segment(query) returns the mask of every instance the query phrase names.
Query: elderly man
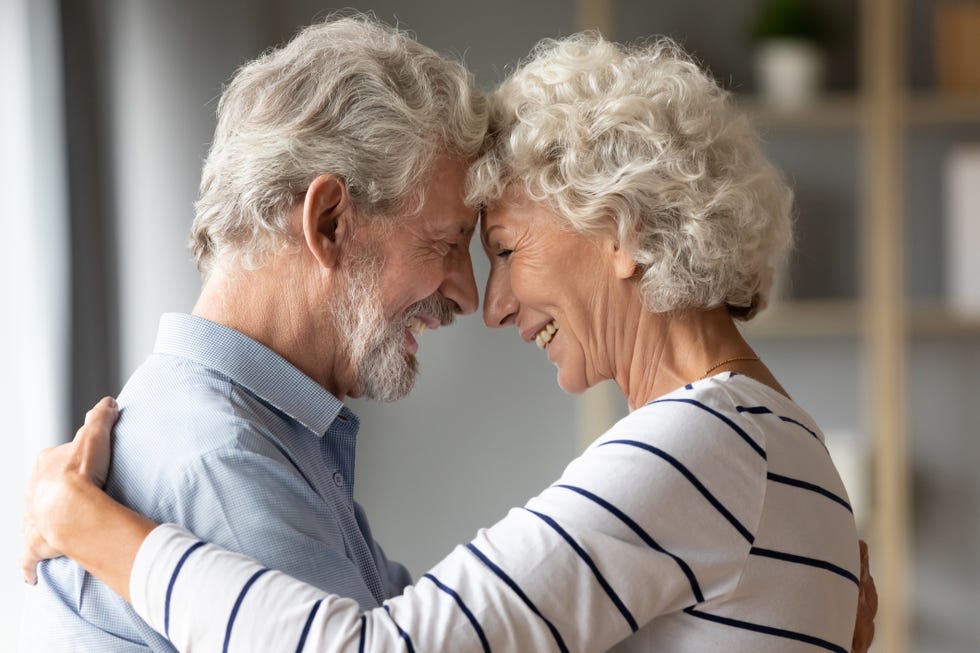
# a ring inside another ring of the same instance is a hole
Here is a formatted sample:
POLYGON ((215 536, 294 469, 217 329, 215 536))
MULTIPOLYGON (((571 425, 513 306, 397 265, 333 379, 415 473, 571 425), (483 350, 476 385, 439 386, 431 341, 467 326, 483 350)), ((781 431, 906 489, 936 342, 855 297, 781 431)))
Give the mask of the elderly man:
MULTIPOLYGON (((192 315, 163 315, 154 352, 129 380, 119 399, 125 411, 115 431, 113 466, 106 487, 118 500, 158 520, 180 522, 209 540, 251 555, 268 565, 370 607, 399 592, 410 580, 404 568, 386 559, 352 494, 358 418, 343 405, 343 398, 364 395, 390 402, 409 393, 417 371, 415 337, 422 331, 451 323, 455 313, 472 313, 479 302, 467 248, 478 216, 463 200, 465 168, 481 147, 487 123, 486 102, 466 70, 396 31, 361 17, 311 25, 287 44, 240 68, 220 100, 216 133, 204 169, 191 244, 205 283, 192 315)), ((66 558, 42 564, 40 585, 29 593, 22 649, 42 651, 173 651, 169 642, 146 626, 118 596, 66 558)))

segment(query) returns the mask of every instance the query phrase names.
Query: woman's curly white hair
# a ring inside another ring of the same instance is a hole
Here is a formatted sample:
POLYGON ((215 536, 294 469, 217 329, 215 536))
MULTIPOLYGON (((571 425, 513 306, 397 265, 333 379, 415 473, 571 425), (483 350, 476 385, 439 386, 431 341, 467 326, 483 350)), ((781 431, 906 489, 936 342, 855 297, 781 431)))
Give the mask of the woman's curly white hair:
POLYGON ((542 40, 524 63, 502 83, 495 96, 485 153, 469 171, 468 201, 492 207, 511 185, 521 185, 531 199, 545 202, 577 232, 617 231, 618 240, 637 260, 645 305, 654 312, 723 306, 736 318, 749 319, 766 304, 773 269, 787 254, 792 238, 791 219, 792 193, 777 170, 762 155, 754 129, 722 88, 672 41, 665 39, 629 46, 611 43, 588 31, 560 40, 542 40))

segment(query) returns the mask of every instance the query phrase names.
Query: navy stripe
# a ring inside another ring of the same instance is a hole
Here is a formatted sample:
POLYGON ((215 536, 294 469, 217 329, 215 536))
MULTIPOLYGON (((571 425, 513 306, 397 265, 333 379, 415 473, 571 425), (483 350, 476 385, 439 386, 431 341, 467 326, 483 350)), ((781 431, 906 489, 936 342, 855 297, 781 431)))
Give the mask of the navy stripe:
POLYGON ((480 640, 485 653, 491 653, 491 648, 483 630, 479 623, 456 591, 441 582, 432 573, 426 573, 422 578, 427 578, 433 582, 439 589, 451 596, 468 619, 480 640))
POLYGON ((409 636, 399 625, 391 614, 390 607, 384 604, 384 608, 392 622, 405 642, 407 647, 408 653, 414 653, 414 648, 411 640, 409 636))
POLYGON ((580 487, 562 484, 558 484, 553 487, 561 487, 577 493, 600 505, 617 517, 636 534, 649 546, 655 550, 668 556, 676 562, 689 581, 694 597, 698 603, 704 602, 704 598, 696 578, 693 572, 684 560, 663 548, 635 522, 619 509, 600 497, 580 487))
POLYGON ((469 543, 465 546, 475 555, 518 595, 531 611, 543 620, 555 639, 561 653, 568 653, 568 649, 556 627, 546 618, 512 579, 500 568, 492 562, 473 543, 469 543))
POLYGON ((731 428, 756 451, 757 454, 764 459, 766 459, 766 454, 762 447, 757 444, 748 434, 730 419, 724 415, 700 402, 692 399, 678 398, 667 398, 665 399, 660 399, 649 402, 647 405, 670 402, 679 403, 686 403, 698 407, 721 420, 731 428))
POLYGON ((755 547, 751 547, 750 554, 810 566, 827 570, 841 576, 859 586, 859 581, 855 575, 843 568, 826 561, 797 555, 755 547))
POLYGON ((188 557, 196 550, 206 543, 200 540, 188 548, 179 560, 175 567, 168 585, 165 596, 164 633, 169 639, 170 608, 172 595, 176 580, 180 572, 188 557))
POLYGON ((633 632, 638 631, 638 626, 633 616, 603 576, 592 559, 584 549, 551 517, 533 510, 525 509, 537 516, 548 524, 564 539, 586 564, 590 569, 598 582, 610 599, 620 612, 633 632))
POLYGON ((268 569, 261 569, 253 574, 249 580, 244 585, 237 598, 229 616, 223 647, 222 649, 223 653, 227 653, 234 622, 241 605, 247 593, 256 580, 270 570, 268 569))
POLYGON ((722 514, 737 531, 750 543, 754 542, 754 535, 739 522, 737 518, 697 479, 695 475, 676 459, 668 453, 656 447, 639 441, 620 439, 605 442, 598 446, 605 446, 611 444, 624 444, 645 450, 661 458, 672 465, 676 469, 691 483, 718 512, 722 514))
POLYGON ((359 642, 358 653, 364 653, 365 649, 366 627, 366 615, 362 614, 360 620, 361 629, 360 634, 359 642))
MULTIPOLYGON (((741 406, 737 406, 736 410, 741 413, 758 414, 774 414, 770 409, 764 406, 757 406, 751 407, 741 406)), ((796 425, 805 430, 812 436, 818 440, 820 439, 816 432, 795 419, 785 416, 778 416, 782 421, 796 425)))
POLYGON ((848 651, 826 640, 802 633, 774 627, 728 618, 695 610, 692 606, 683 611, 692 616, 724 625, 770 635, 781 637, 814 645, 836 653, 849 653, 848 651))
POLYGON ((820 442, 820 437, 812 430, 800 422, 792 418, 785 416, 778 416, 781 421, 789 423, 796 425, 805 430, 812 436, 820 442))
POLYGON ((827 490, 817 485, 804 481, 769 472, 766 477, 772 481, 804 489, 820 494, 843 506, 846 509, 853 514, 852 506, 846 500, 827 490))
POLYGON ((737 406, 736 410, 741 413, 760 414, 772 414, 772 411, 768 408, 764 406, 757 406, 751 407, 741 406, 737 406))
POLYGON ((686 390, 691 390, 693 389, 693 385, 689 383, 684 386, 686 390))
POLYGON ((304 647, 315 615, 323 600, 322 598, 315 602, 304 625, 296 651, 296 653, 301 653, 304 647))

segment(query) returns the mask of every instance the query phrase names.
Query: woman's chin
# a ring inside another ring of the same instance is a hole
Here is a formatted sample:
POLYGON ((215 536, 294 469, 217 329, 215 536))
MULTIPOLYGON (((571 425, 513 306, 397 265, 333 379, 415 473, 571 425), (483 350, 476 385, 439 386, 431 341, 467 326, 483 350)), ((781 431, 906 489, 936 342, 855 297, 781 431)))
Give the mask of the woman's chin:
POLYGON ((580 374, 572 374, 564 372, 561 367, 558 367, 557 374, 557 384, 561 390, 568 394, 577 395, 584 393, 590 386, 580 374))

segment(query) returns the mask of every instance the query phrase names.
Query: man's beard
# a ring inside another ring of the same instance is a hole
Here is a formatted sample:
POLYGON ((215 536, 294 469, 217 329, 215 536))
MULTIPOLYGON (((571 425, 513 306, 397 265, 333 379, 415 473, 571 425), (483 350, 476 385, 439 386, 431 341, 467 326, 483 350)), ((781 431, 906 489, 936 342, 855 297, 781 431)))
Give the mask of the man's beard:
POLYGON ((334 307, 333 313, 338 332, 346 341, 350 363, 360 390, 366 397, 387 402, 396 401, 408 395, 414 386, 419 368, 417 357, 404 351, 404 332, 412 318, 423 313, 435 316, 443 326, 452 324, 456 312, 454 303, 436 293, 412 305, 392 320, 384 315, 379 278, 383 259, 372 254, 363 254, 351 261, 348 272, 341 281, 342 290, 334 307))

